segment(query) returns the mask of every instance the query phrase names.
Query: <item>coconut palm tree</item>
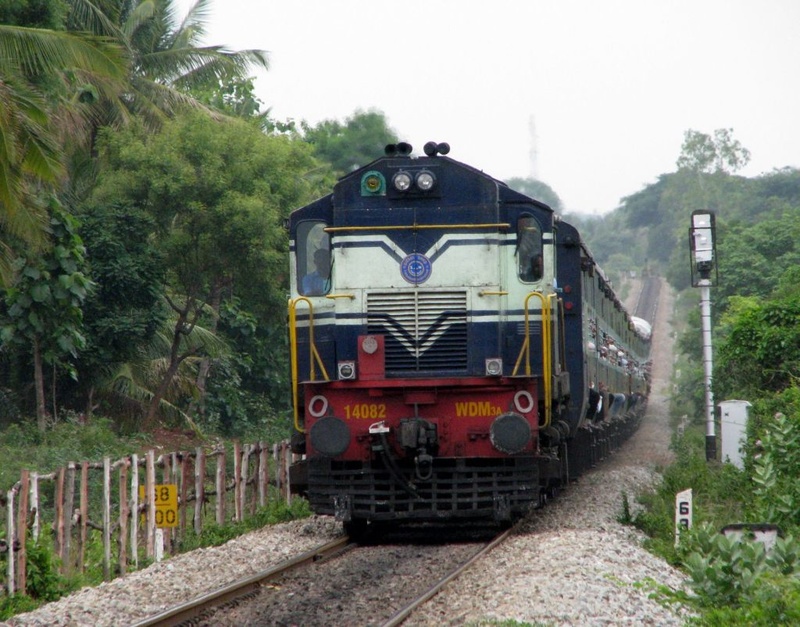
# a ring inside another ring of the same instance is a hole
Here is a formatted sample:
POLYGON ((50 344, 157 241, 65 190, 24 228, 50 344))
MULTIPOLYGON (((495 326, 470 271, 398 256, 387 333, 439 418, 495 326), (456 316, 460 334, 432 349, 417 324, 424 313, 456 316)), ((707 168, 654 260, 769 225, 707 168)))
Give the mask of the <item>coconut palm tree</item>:
POLYGON ((44 211, 37 200, 47 188, 56 185, 63 173, 63 141, 75 131, 75 124, 87 111, 80 95, 87 90, 110 97, 116 97, 127 74, 126 59, 120 47, 106 39, 74 33, 0 25, 0 281, 7 285, 11 275, 10 264, 14 256, 11 249, 11 238, 29 247, 41 246, 44 240, 44 211))
POLYGON ((191 95, 192 89, 245 78, 251 68, 269 69, 267 53, 261 50, 232 51, 221 45, 201 46, 200 42, 205 35, 211 0, 197 0, 183 19, 179 21, 174 0, 71 0, 72 11, 68 24, 69 29, 89 32, 111 38, 125 48, 131 60, 128 91, 119 95, 115 103, 106 102, 107 123, 114 123, 133 113, 151 127, 158 127, 161 121, 181 106, 202 107, 191 95))

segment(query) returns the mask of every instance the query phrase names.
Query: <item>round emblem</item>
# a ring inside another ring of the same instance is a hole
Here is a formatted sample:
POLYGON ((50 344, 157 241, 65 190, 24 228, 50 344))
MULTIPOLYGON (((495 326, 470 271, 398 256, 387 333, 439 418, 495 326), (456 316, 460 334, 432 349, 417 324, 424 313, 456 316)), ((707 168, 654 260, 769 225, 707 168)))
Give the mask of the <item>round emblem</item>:
POLYGON ((430 278, 432 271, 432 265, 430 261, 426 256, 419 253, 412 253, 404 258, 400 266, 402 276, 408 283, 417 284, 423 283, 430 278))

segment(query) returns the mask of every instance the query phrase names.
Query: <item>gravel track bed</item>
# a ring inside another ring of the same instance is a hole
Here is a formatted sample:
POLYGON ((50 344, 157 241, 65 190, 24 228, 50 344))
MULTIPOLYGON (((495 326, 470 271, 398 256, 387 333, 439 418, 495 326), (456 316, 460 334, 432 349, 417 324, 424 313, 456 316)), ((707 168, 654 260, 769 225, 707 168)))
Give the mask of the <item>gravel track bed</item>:
POLYGON ((484 545, 478 544, 442 544, 437 546, 397 545, 360 547, 336 559, 290 575, 268 587, 255 597, 232 608, 219 611, 199 625, 220 626, 294 625, 308 627, 339 625, 380 625, 457 566, 464 563, 484 545))
MULTIPOLYGON (((482 559, 406 621, 407 626, 460 625, 510 619, 553 626, 682 625, 683 618, 649 598, 650 590, 641 584, 649 580, 675 588, 683 586, 683 575, 642 548, 643 534, 617 522, 624 492, 635 512, 635 495, 657 480, 656 469, 670 461, 667 399, 672 362, 671 326, 672 294, 665 284, 661 291, 653 350, 653 386, 647 414, 639 430, 622 449, 562 493, 557 500, 526 518, 517 534, 482 559)), ((93 588, 87 588, 33 612, 12 618, 5 625, 99 626, 127 625, 254 573, 329 540, 341 533, 341 527, 328 518, 315 517, 259 530, 215 548, 193 551, 93 588)), ((391 615, 396 590, 409 585, 430 567, 419 561, 420 547, 393 547, 360 563, 364 576, 358 592, 342 589, 336 602, 319 592, 336 580, 337 561, 319 565, 330 569, 295 592, 293 605, 276 609, 252 623, 240 616, 238 624, 287 625, 371 625, 391 615), (350 614, 330 614, 337 604, 351 609, 350 614), (376 600, 387 610, 375 615, 376 600)), ((454 552, 451 546, 442 546, 436 561, 454 552)))

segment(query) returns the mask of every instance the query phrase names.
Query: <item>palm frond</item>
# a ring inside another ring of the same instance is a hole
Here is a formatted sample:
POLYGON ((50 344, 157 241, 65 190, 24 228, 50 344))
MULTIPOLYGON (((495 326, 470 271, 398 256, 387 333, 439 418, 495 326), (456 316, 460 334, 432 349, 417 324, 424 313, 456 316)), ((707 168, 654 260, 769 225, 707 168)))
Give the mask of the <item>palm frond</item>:
POLYGON ((17 67, 28 76, 57 73, 72 68, 85 70, 121 81, 126 79, 128 67, 124 52, 116 42, 108 38, 68 32, 0 25, 0 70, 17 67))
POLYGON ((186 48, 196 45, 206 33, 206 25, 211 13, 211 0, 197 0, 188 12, 179 26, 175 31, 172 41, 172 47, 186 48))

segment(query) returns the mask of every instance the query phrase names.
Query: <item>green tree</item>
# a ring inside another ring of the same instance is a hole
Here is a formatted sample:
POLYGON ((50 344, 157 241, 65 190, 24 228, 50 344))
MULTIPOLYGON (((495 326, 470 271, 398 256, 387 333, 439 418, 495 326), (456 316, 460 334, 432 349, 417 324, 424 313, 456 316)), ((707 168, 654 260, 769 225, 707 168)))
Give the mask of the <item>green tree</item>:
MULTIPOLYGON (((93 199, 98 206, 120 203, 147 211, 153 217, 153 241, 164 258, 166 283, 162 292, 171 309, 173 325, 162 379, 151 400, 147 418, 152 421, 161 400, 183 361, 206 357, 201 343, 188 341, 197 324, 215 332, 222 304, 237 295, 264 325, 284 320, 286 289, 285 255, 288 243, 282 224, 290 209, 309 199, 316 190, 313 180, 304 175, 318 167, 306 143, 281 136, 266 136, 251 125, 240 121, 217 122, 199 113, 184 114, 164 125, 160 133, 150 136, 134 130, 103 134, 103 171, 93 199)), ((202 396, 206 377, 201 366, 196 384, 202 396)))
POLYGON ((678 170, 687 169, 697 173, 726 172, 730 173, 738 171, 750 161, 750 151, 732 137, 733 129, 715 129, 713 136, 691 129, 686 131, 677 164, 678 170))
POLYGON ((313 146, 317 156, 331 165, 336 175, 341 176, 376 159, 384 154, 385 145, 398 142, 396 132, 390 127, 384 114, 376 110, 358 110, 343 122, 336 120, 324 120, 313 127, 304 121, 301 125, 305 140, 313 146))
POLYGON ((98 393, 106 394, 118 379, 120 370, 143 356, 143 347, 149 345, 166 320, 166 314, 162 294, 164 268, 160 253, 151 240, 153 218, 142 209, 128 204, 123 205, 87 206, 82 209, 80 230, 91 264, 91 276, 96 285, 84 303, 84 325, 87 343, 79 358, 78 367, 81 377, 76 391, 85 404, 87 415, 91 415, 100 399, 98 393))
POLYGON ((0 24, 12 26, 22 26, 30 28, 57 30, 63 29, 68 8, 66 0, 13 0, 0 6, 0 24))
POLYGON ((37 422, 41 431, 46 428, 46 412, 43 364, 66 369, 72 376, 77 376, 73 361, 85 342, 82 330, 82 306, 91 285, 86 273, 83 244, 77 233, 75 220, 61 209, 54 199, 51 205, 50 231, 53 245, 45 255, 20 258, 17 263, 19 279, 14 286, 6 290, 5 303, 7 308, 2 333, 2 341, 27 347, 33 359, 37 422))
POLYGON ((730 306, 722 321, 724 340, 717 343, 717 360, 715 378, 715 389, 724 397, 734 393, 750 397, 760 396, 767 392, 778 392, 786 388, 800 376, 800 298, 796 296, 785 299, 764 301, 753 298, 732 297, 730 306))

